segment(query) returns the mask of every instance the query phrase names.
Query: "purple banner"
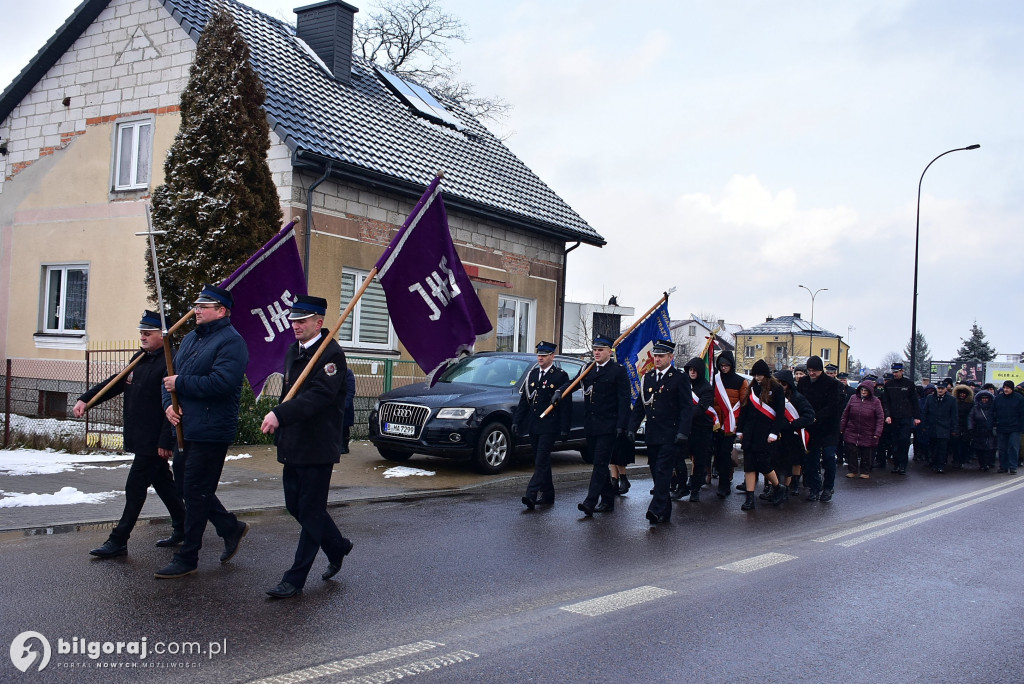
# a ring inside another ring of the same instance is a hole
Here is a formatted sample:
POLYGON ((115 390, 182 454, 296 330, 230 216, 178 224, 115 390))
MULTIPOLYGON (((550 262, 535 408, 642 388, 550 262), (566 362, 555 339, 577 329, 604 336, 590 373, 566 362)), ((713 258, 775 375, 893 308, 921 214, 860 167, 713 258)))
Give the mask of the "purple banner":
POLYGON ((396 235, 377 263, 378 277, 385 292, 389 313, 396 333, 422 370, 436 379, 437 372, 464 352, 472 352, 477 337, 492 330, 492 325, 478 298, 453 244, 441 195, 438 176, 430 185, 401 229, 396 235))
POLYGON ((246 374, 255 395, 259 399, 268 376, 281 372, 288 347, 295 339, 287 316, 289 308, 299 294, 307 294, 307 288, 295 238, 294 221, 288 224, 220 285, 231 291, 234 301, 231 317, 232 323, 246 342, 250 354, 246 374))

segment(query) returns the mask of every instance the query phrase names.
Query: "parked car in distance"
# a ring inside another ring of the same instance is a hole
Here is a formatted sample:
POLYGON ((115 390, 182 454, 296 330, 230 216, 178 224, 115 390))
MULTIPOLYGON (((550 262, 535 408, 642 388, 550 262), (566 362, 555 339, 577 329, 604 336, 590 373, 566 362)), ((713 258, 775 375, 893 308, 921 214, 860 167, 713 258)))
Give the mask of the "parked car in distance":
MULTIPOLYGON (((503 352, 482 352, 464 358, 446 370, 433 388, 424 382, 395 389, 380 395, 369 416, 369 438, 383 458, 392 461, 405 461, 415 453, 468 460, 481 472, 491 474, 501 472, 516 455, 529 453, 529 435, 519 434, 516 439, 511 433, 512 417, 520 398, 520 390, 536 361, 535 354, 503 352)), ((583 425, 584 408, 580 392, 574 392, 572 426, 569 439, 555 443, 555 450, 579 450, 585 461, 589 462, 583 425)), ((574 380, 587 364, 585 360, 558 355, 554 362, 574 380)))

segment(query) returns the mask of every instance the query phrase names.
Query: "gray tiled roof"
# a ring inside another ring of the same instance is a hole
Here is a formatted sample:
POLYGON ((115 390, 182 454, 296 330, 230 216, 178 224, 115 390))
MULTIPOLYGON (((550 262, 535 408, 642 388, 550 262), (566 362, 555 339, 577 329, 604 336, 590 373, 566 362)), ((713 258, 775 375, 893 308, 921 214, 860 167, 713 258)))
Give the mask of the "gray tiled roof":
MULTIPOLYGON (((781 316, 738 332, 735 336, 746 335, 806 335, 810 336, 812 328, 810 321, 794 316, 781 316)), ((831 337, 836 338, 840 336, 814 324, 813 331, 814 337, 831 337)))
MULTIPOLYGON (((266 110, 273 130, 302 157, 331 161, 345 176, 385 186, 417 198, 438 170, 444 171, 443 191, 447 205, 501 221, 518 223, 531 230, 564 239, 600 245, 606 241, 485 127, 451 102, 444 102, 466 128, 460 132, 416 115, 388 89, 369 63, 354 54, 350 85, 333 79, 295 40, 295 29, 287 23, 230 0, 224 4, 231 10, 250 47, 253 62, 267 90, 266 110)), ((160 0, 195 40, 211 14, 212 0, 160 0)))

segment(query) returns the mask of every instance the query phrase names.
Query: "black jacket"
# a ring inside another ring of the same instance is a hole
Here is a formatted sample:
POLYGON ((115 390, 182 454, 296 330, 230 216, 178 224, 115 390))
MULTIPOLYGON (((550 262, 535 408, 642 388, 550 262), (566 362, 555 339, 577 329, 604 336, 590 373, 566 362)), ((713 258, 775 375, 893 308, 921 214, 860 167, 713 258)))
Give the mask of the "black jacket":
POLYGON ((704 376, 705 367, 701 358, 695 357, 688 362, 683 369, 687 371, 692 368, 697 372, 697 380, 691 380, 691 401, 695 401, 693 408, 692 425, 694 429, 713 430, 715 420, 708 412, 708 408, 713 408, 714 400, 714 389, 704 376))
POLYGON ((815 421, 807 428, 810 436, 810 450, 818 447, 837 446, 839 439, 841 413, 839 409, 840 405, 840 394, 841 382, 823 373, 813 382, 809 376, 804 377, 798 382, 797 389, 808 401, 814 410, 815 421))
POLYGON ((556 390, 564 392, 570 382, 567 372, 552 364, 544 375, 543 382, 539 379, 540 367, 536 366, 531 370, 524 385, 520 389, 520 398, 513 419, 520 432, 531 435, 552 434, 568 434, 571 428, 572 410, 572 393, 565 395, 550 413, 542 419, 541 415, 551 403, 552 396, 556 390))
MULTIPOLYGON (((293 399, 278 405, 273 411, 281 424, 275 433, 275 443, 278 449, 278 462, 291 465, 316 465, 336 463, 340 460, 346 398, 346 376, 347 366, 345 354, 337 342, 321 333, 320 345, 327 345, 325 350, 293 399)), ((296 341, 288 349, 284 366, 285 377, 281 397, 285 397, 305 368, 316 349, 299 351, 299 345, 296 341)))
POLYGON ((652 369, 642 377, 640 396, 633 407, 630 429, 634 433, 646 416, 646 423, 644 437, 646 444, 653 445, 670 444, 674 442, 677 434, 690 435, 693 409, 690 380, 686 373, 670 365, 660 382, 656 381, 657 371, 652 369))
POLYGON ((614 361, 608 361, 602 369, 595 365, 584 377, 582 381, 585 410, 585 428, 587 436, 613 435, 618 430, 627 430, 630 413, 630 382, 625 368, 614 361))
MULTIPOLYGON (((133 453, 155 454, 158 448, 172 449, 175 442, 172 425, 166 420, 161 396, 162 381, 166 374, 166 364, 162 349, 149 353, 140 350, 132 358, 143 357, 131 372, 110 389, 103 397, 100 403, 120 394, 124 393, 124 424, 123 428, 124 450, 133 453)), ((91 388, 78 399, 86 403, 114 378, 116 374, 91 388)))
POLYGON ((886 418, 894 420, 905 418, 921 419, 920 403, 914 383, 907 376, 898 380, 894 378, 886 382, 881 397, 886 418))
POLYGON ((775 417, 771 418, 763 413, 755 404, 755 397, 760 399, 760 386, 754 381, 750 389, 750 395, 748 401, 741 410, 738 425, 738 432, 742 434, 742 447, 744 451, 760 451, 768 448, 768 438, 770 434, 775 434, 780 439, 788 428, 789 424, 785 416, 785 391, 779 383, 773 383, 769 398, 766 404, 775 411, 775 417))
POLYGON ((929 396, 925 401, 922 421, 928 436, 935 439, 949 439, 953 433, 957 432, 958 415, 957 406, 957 400, 948 393, 940 398, 937 394, 929 396))

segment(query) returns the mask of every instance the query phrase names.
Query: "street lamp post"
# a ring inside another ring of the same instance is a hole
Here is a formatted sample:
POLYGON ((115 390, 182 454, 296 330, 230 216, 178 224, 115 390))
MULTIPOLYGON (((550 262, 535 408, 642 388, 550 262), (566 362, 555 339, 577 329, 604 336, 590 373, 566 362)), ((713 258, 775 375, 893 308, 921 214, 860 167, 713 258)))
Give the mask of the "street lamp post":
POLYGON ((809 357, 813 355, 813 345, 814 323, 814 303, 817 293, 828 290, 828 288, 820 288, 812 292, 809 288, 803 285, 798 285, 798 287, 807 290, 811 297, 812 302, 811 309, 811 324, 809 344, 809 357))
POLYGON ((920 210, 921 191, 924 175, 933 163, 943 156, 957 151, 974 150, 980 148, 980 144, 973 144, 965 147, 952 149, 942 153, 934 158, 924 169, 919 180, 917 199, 917 208, 915 234, 914 271, 913 284, 912 317, 912 324, 910 348, 910 372, 909 376, 911 381, 916 383, 916 331, 918 288, 919 254, 920 210))

